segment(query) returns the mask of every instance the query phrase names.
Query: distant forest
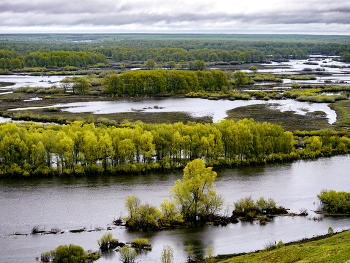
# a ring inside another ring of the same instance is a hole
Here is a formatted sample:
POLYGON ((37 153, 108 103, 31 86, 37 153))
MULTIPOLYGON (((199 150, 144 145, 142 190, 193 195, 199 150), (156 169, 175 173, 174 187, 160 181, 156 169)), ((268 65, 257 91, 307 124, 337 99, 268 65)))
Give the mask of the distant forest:
POLYGON ((193 35, 129 34, 111 35, 105 34, 97 35, 79 34, 73 35, 61 34, 36 34, 32 35, 0 35, 0 70, 11 70, 26 67, 63 67, 67 66, 84 67, 107 63, 106 57, 115 61, 144 62, 152 58, 155 62, 161 63, 173 61, 178 63, 182 61, 187 62, 198 60, 206 62, 221 62, 234 64, 243 63, 263 62, 269 59, 278 60, 307 58, 310 54, 320 54, 330 56, 341 56, 342 61, 349 62, 350 58, 350 37, 346 36, 275 35, 193 35))

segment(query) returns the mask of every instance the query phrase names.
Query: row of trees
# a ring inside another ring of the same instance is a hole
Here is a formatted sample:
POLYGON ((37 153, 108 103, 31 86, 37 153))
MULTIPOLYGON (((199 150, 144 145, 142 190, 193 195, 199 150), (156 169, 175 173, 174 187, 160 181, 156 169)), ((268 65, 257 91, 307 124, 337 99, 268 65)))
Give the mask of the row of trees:
POLYGON ((184 166, 190 161, 198 158, 202 159, 209 165, 236 166, 278 160, 291 160, 301 158, 313 158, 318 156, 349 152, 350 146, 350 139, 325 132, 305 138, 306 149, 296 151, 294 147, 295 141, 291 132, 284 132, 281 126, 264 123, 259 123, 246 119, 236 122, 227 120, 212 124, 189 123, 186 125, 182 123, 168 124, 135 124, 129 127, 119 128, 102 126, 97 128, 93 124, 85 124, 78 122, 63 126, 55 125, 25 124, 5 123, 0 125, 0 170, 1 176, 22 176, 64 174, 77 174, 75 175, 106 173, 117 174, 121 172, 139 172, 151 170, 170 169, 184 166))
POLYGON ((85 67, 89 65, 93 65, 99 63, 105 63, 106 61, 104 55, 97 53, 88 52, 84 51, 77 52, 73 51, 41 52, 43 51, 31 52, 22 57, 19 53, 6 50, 0 50, 0 69, 5 70, 13 70, 25 67, 61 67, 70 66, 81 67, 85 67))
POLYGON ((144 71, 134 70, 136 71, 127 72, 120 75, 113 73, 108 75, 103 79, 102 83, 106 88, 106 92, 112 96, 127 94, 131 96, 140 95, 147 95, 163 93, 184 94, 193 91, 204 90, 208 91, 221 90, 223 87, 228 85, 228 79, 225 73, 220 70, 206 71, 195 71, 197 72, 174 70, 156 70, 144 71))
POLYGON ((11 123, 5 123, 0 126, 0 162, 2 175, 25 176, 56 173, 61 174, 77 174, 105 172, 119 173, 117 171, 135 172, 147 169, 170 169, 174 167, 180 167, 192 159, 200 158, 210 163, 225 159, 241 163, 246 159, 263 159, 273 154, 288 154, 294 151, 293 146, 293 135, 289 132, 284 132, 280 126, 265 123, 263 124, 257 123, 251 120, 236 121, 223 121, 219 123, 205 125, 192 123, 185 125, 183 123, 154 125, 150 124, 138 124, 131 128, 101 127, 97 128, 92 124, 85 124, 78 122, 63 126, 53 125, 47 125, 44 129, 43 125, 33 124, 22 125, 11 123))
POLYGON ((244 51, 240 50, 206 49, 195 49, 187 50, 184 48, 142 48, 132 47, 114 46, 116 47, 111 47, 107 50, 98 50, 102 53, 111 54, 112 59, 119 61, 129 60, 132 61, 145 61, 149 59, 153 59, 157 62, 166 62, 173 61, 177 62, 184 61, 186 62, 198 60, 202 60, 206 62, 214 62, 221 61, 225 62, 238 61, 250 63, 253 62, 264 62, 266 59, 264 53, 258 50, 248 50, 244 51))

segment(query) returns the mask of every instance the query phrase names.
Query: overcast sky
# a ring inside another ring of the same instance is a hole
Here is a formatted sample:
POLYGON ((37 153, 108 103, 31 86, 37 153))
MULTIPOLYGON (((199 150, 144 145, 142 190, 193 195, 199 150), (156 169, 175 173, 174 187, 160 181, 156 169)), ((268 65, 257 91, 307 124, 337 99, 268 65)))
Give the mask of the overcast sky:
POLYGON ((32 0, 0 0, 0 33, 87 33, 184 33, 291 33, 314 34, 343 34, 350 35, 350 0, 239 0, 188 0, 184 1, 178 0, 32 0))

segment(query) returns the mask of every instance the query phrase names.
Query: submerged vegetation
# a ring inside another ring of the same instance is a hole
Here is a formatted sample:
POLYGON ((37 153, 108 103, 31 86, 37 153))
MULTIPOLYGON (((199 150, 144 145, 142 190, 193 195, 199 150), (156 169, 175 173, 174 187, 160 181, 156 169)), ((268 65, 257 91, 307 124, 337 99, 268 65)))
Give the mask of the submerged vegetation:
POLYGON ((330 214, 349 214, 350 216, 350 193, 344 192, 337 192, 333 190, 322 190, 318 197, 321 201, 322 205, 322 210, 330 214))
MULTIPOLYGON (((141 204, 141 200, 134 195, 128 195, 125 200, 125 207, 128 212, 128 216, 124 218, 126 227, 130 229, 143 230, 153 230, 171 228, 186 227, 206 223, 218 225, 225 225, 238 222, 237 218, 252 221, 258 218, 260 219, 260 224, 266 224, 266 221, 272 221, 265 216, 288 214, 287 210, 283 207, 276 207, 275 201, 271 198, 266 200, 262 197, 255 203, 251 197, 241 199, 234 203, 236 209, 232 212, 232 216, 221 216, 217 214, 222 208, 224 203, 224 198, 214 190, 214 182, 217 175, 216 172, 212 171, 212 167, 206 167, 204 161, 200 159, 196 159, 187 164, 184 170, 183 180, 177 180, 173 188, 169 190, 170 196, 170 200, 164 199, 160 210, 156 207, 149 204, 141 204)), ((137 247, 143 247, 148 244, 148 240, 137 239, 132 242, 137 247)), ((299 215, 308 215, 306 213, 299 215)))
POLYGON ((41 262, 46 263, 52 262, 57 263, 82 263, 89 262, 97 260, 100 256, 98 252, 90 252, 92 251, 87 252, 80 246, 72 244, 68 245, 61 245, 56 248, 56 249, 49 252, 46 252, 41 254, 41 262))

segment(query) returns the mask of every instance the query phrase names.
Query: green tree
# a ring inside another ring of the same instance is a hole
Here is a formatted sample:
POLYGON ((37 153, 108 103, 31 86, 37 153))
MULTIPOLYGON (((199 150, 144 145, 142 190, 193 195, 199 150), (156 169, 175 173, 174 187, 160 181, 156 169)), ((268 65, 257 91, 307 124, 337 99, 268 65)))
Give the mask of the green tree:
POLYGON ((245 73, 241 71, 237 70, 239 71, 236 71, 233 75, 234 84, 239 87, 243 85, 246 85, 248 82, 248 80, 245 73))
POLYGON ((176 203, 176 204, 180 206, 180 210, 183 215, 186 219, 195 221, 197 216, 205 213, 206 209, 206 204, 210 202, 216 197, 216 193, 214 189, 213 183, 217 175, 216 173, 212 171, 212 167, 206 168, 203 159, 196 159, 191 162, 187 164, 184 170, 183 183, 180 179, 175 182, 175 186, 171 189, 171 193, 176 203))
POLYGON ((108 75, 103 79, 102 84, 102 85, 106 87, 106 93, 110 96, 120 95, 124 93, 124 90, 125 86, 122 80, 117 74, 113 73, 113 74, 108 75))
POLYGON ((254 72, 255 72, 259 69, 255 66, 251 66, 250 68, 249 66, 249 70, 250 70, 254 72))
POLYGON ((91 85, 86 78, 82 77, 84 78, 79 78, 76 83, 75 83, 73 88, 74 90, 78 90, 78 93, 81 95, 85 95, 90 89, 91 85))
POLYGON ((145 64, 145 68, 151 70, 149 69, 153 69, 156 68, 156 64, 154 60, 152 59, 148 59, 145 64))

